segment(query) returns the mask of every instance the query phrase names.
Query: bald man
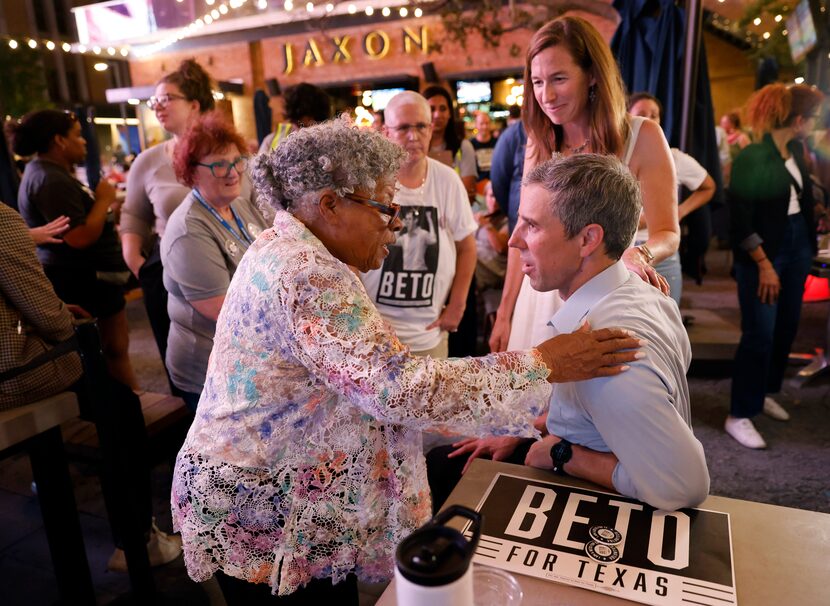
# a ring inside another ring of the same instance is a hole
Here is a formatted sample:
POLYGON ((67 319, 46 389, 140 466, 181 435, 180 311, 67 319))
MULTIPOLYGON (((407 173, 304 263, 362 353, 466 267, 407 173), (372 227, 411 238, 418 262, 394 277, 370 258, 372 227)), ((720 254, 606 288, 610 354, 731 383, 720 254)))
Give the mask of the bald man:
POLYGON ((452 169, 428 157, 432 129, 430 106, 420 94, 406 90, 392 98, 384 111, 385 119, 384 134, 409 152, 397 175, 399 188, 394 201, 402 206, 401 217, 407 217, 404 228, 381 268, 361 275, 362 281, 381 314, 392 324, 402 342, 410 347, 414 354, 443 358, 448 354, 447 335, 457 329, 465 310, 466 301, 476 264, 476 249, 474 235, 477 227, 462 180, 452 169), (415 255, 411 248, 417 243, 418 263, 410 262, 415 255))

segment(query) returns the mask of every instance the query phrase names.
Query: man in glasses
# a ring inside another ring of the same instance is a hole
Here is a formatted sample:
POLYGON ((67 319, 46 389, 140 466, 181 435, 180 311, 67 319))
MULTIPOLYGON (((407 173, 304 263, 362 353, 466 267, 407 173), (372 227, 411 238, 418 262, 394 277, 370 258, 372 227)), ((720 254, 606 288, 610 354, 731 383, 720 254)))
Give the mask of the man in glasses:
POLYGON ((409 346, 414 354, 440 358, 447 357, 447 335, 456 330, 463 315, 476 261, 475 235, 476 225, 462 181, 452 169, 428 157, 432 129, 430 107, 421 95, 407 90, 393 97, 385 109, 384 135, 409 153, 397 175, 397 192, 393 201, 401 206, 400 213, 404 228, 380 269, 361 274, 366 289, 382 315, 391 323, 402 342, 409 346))

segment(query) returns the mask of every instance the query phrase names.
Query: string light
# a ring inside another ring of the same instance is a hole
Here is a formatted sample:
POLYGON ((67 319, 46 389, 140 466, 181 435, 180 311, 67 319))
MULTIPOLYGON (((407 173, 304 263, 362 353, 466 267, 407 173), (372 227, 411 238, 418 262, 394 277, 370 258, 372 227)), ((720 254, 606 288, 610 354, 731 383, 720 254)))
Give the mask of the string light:
POLYGON ((51 51, 55 49, 55 43, 50 40, 47 40, 45 43, 46 48, 51 51))
POLYGON ((414 11, 414 15, 416 18, 420 18, 423 14, 423 12, 421 8, 416 8, 414 11))
POLYGON ((365 13, 368 17, 369 16, 373 15, 374 11, 374 8, 370 6, 369 6, 365 9, 365 13))
POLYGON ((27 43, 30 48, 33 49, 37 48, 38 45, 36 40, 32 39, 29 39, 27 43))
POLYGON ((19 48, 17 47, 19 46, 17 41, 13 39, 10 39, 8 43, 9 47, 14 50, 15 49, 19 48))
POLYGON ((388 17, 391 13, 391 11, 389 7, 384 7, 381 12, 384 17, 388 17))
MULTIPOLYGON (((189 24, 170 33, 170 35, 154 43, 141 48, 133 48, 132 53, 139 58, 148 56, 163 50, 176 43, 197 33, 201 29, 217 21, 222 17, 245 5, 248 0, 229 0, 203 16, 196 19, 189 24)), ((257 0, 257 7, 263 10, 269 6, 267 0, 257 0)), ((292 0, 285 0, 283 6, 286 11, 293 9, 294 5, 292 0)), ((206 1, 211 7, 216 0, 206 1)), ((313 3, 309 2, 307 6, 311 6, 313 11, 313 3)))

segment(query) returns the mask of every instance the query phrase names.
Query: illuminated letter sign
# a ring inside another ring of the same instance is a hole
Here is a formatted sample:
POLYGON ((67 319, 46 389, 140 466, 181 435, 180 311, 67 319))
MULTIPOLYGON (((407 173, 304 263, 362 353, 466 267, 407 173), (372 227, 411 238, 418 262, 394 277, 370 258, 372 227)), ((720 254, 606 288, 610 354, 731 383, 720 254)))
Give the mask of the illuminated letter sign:
POLYGON ((284 56, 284 65, 283 74, 289 75, 293 72, 294 65, 293 52, 293 48, 291 44, 283 44, 284 56))
POLYGON ((411 54, 413 49, 413 43, 420 47, 422 54, 427 55, 429 46, 428 41, 427 29, 426 26, 421 26, 419 35, 412 31, 408 26, 403 29, 403 37, 404 49, 407 54, 411 54))
POLYGON ((379 59, 383 58, 388 54, 390 46, 390 41, 389 37, 385 32, 378 30, 367 33, 364 39, 364 48, 368 56, 372 59, 379 59))
POLYGON ((304 66, 308 66, 313 63, 317 66, 324 64, 320 51, 314 39, 309 39, 307 43, 303 61, 304 66))
POLYGON ((341 37, 335 36, 332 40, 335 46, 335 51, 331 61, 335 63, 342 61, 343 62, 351 62, 351 56, 347 48, 347 45, 351 38, 348 34, 341 37))

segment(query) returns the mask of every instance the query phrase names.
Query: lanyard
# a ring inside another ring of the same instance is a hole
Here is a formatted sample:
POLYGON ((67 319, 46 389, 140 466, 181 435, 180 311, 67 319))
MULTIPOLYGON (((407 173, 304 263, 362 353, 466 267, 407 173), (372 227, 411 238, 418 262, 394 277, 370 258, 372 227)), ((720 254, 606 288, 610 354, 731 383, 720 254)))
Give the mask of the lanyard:
POLYGON ((245 250, 254 240, 247 231, 233 207, 229 207, 242 236, 241 238, 232 228, 230 224, 225 219, 220 216, 216 210, 205 201, 199 191, 194 188, 193 191, 194 197, 199 201, 201 205, 209 211, 213 216, 236 240, 240 242, 245 250))

